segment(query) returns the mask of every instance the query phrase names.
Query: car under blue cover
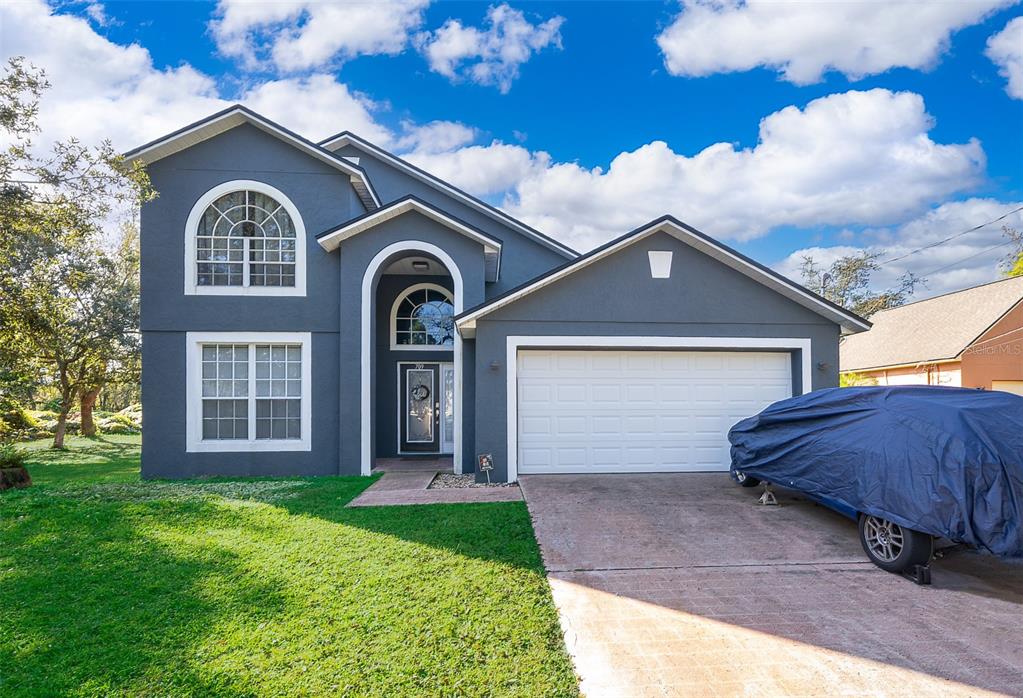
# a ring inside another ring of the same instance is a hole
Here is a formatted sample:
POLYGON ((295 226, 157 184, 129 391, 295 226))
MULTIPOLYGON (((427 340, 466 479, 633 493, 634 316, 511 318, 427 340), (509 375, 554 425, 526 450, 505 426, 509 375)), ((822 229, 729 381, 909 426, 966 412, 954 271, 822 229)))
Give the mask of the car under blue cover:
POLYGON ((1010 557, 1023 557, 1023 397, 1003 392, 929 386, 835 388, 816 391, 774 403, 760 413, 736 424, 729 432, 733 477, 757 479, 801 492, 848 515, 863 514, 909 529, 1010 557))

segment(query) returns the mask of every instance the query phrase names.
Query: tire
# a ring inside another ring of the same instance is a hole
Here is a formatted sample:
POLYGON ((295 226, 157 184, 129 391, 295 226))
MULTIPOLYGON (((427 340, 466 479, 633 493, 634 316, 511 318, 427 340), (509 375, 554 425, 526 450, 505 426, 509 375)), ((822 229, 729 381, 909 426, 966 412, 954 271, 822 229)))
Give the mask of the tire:
POLYGON ((735 471, 734 475, 737 482, 743 487, 750 488, 758 486, 761 481, 753 476, 748 476, 740 471, 735 471))
POLYGON ((900 573, 918 565, 926 565, 931 559, 933 548, 933 538, 928 534, 906 528, 876 516, 860 514, 858 524, 859 534, 862 547, 870 560, 881 569, 894 573, 900 573))

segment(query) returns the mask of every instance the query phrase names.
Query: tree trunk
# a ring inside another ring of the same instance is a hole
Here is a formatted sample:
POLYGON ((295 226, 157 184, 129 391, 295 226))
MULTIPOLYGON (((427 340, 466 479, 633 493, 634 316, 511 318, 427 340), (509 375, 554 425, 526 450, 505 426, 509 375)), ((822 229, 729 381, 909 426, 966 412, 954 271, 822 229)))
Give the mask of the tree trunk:
POLYGON ((96 435, 97 429, 93 416, 93 411, 97 401, 100 391, 99 387, 86 389, 82 394, 80 402, 81 410, 81 420, 80 433, 84 436, 91 437, 96 435))
POLYGON ((61 389, 61 407, 54 435, 53 449, 63 449, 66 430, 67 417, 76 396, 76 391, 69 378, 67 363, 58 363, 58 370, 61 389))
POLYGON ((62 406, 58 419, 54 434, 53 449, 63 449, 66 429, 66 424, 68 411, 67 408, 62 406))

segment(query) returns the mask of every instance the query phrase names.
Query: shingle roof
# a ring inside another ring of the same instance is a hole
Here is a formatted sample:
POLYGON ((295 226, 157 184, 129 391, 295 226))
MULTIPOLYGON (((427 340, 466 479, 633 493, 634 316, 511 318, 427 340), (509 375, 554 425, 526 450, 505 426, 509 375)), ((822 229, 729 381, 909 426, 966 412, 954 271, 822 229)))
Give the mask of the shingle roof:
POLYGON ((1023 277, 1015 277, 924 300, 876 313, 869 318, 874 325, 869 331, 845 337, 840 346, 840 371, 854 371, 955 359, 1014 306, 1023 300, 1023 277))

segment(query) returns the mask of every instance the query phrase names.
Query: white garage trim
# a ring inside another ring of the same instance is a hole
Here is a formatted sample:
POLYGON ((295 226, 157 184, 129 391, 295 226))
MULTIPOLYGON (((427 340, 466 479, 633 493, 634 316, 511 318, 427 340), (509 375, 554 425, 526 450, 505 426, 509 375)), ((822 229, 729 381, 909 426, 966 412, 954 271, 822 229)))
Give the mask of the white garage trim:
POLYGON ((807 338, 702 337, 587 336, 508 336, 507 341, 506 365, 507 369, 506 397, 507 467, 509 482, 516 482, 518 475, 518 352, 524 348, 577 348, 582 347, 596 349, 688 349, 797 350, 801 352, 801 385, 803 394, 811 391, 812 378, 811 340, 807 338))

